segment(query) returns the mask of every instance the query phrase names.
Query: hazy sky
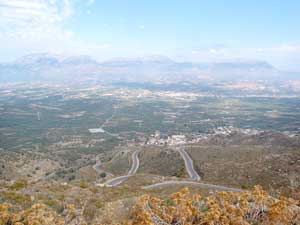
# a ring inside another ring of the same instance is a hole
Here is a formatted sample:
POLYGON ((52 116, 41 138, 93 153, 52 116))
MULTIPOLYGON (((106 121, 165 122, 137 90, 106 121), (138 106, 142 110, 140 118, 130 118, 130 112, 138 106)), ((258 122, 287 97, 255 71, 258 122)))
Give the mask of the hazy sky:
POLYGON ((105 0, 0 0, 0 61, 8 61, 25 54, 37 52, 49 52, 67 54, 88 54, 99 60, 107 59, 113 57, 130 57, 157 54, 167 55, 178 60, 190 60, 202 62, 241 59, 253 59, 266 60, 280 68, 300 71, 300 1, 296 0, 218 0, 105 0))

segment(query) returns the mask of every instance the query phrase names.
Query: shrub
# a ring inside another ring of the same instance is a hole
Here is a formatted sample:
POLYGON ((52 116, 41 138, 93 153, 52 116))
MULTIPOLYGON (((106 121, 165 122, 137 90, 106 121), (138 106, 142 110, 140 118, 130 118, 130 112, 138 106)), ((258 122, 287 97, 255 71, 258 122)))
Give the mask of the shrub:
POLYGON ((0 224, 3 225, 15 224, 20 225, 29 224, 33 225, 37 224, 46 225, 64 225, 64 220, 63 218, 58 216, 55 212, 47 208, 45 205, 41 204, 37 204, 28 209, 27 210, 16 213, 12 213, 10 210, 11 206, 8 204, 4 204, 0 205, 0 224))
POLYGON ((80 181, 80 182, 79 186, 84 189, 88 188, 88 183, 84 181, 80 181))
POLYGON ((131 220, 126 223, 133 225, 153 225, 160 224, 171 225, 175 224, 180 225, 191 225, 195 224, 212 225, 241 225, 260 224, 264 225, 283 224, 300 224, 300 210, 297 201, 285 198, 275 199, 269 196, 260 186, 255 186, 252 192, 248 191, 238 193, 226 192, 222 192, 203 198, 199 195, 194 195, 190 194, 188 189, 186 188, 177 193, 173 194, 170 199, 165 201, 148 195, 142 197, 136 206, 131 220))
POLYGON ((19 190, 24 188, 27 187, 28 184, 27 181, 23 180, 21 180, 16 182, 8 188, 11 190, 19 190))
POLYGON ((105 178, 106 177, 106 173, 104 172, 103 171, 100 175, 101 178, 105 178))
POLYGON ((58 213, 62 213, 64 209, 63 205, 60 201, 53 199, 47 199, 43 201, 44 204, 50 207, 56 211, 58 213))

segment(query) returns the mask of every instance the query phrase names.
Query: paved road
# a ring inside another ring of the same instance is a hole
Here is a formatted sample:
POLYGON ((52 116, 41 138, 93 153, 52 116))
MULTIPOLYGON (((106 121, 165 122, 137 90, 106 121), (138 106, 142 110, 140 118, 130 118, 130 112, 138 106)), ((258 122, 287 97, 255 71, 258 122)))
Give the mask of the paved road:
POLYGON ((112 186, 116 186, 120 184, 124 181, 128 179, 130 177, 127 175, 123 176, 122 176, 114 178, 104 183, 104 186, 110 187, 112 186))
POLYGON ((96 158, 96 162, 93 166, 93 168, 96 172, 101 173, 104 171, 101 169, 101 160, 99 159, 99 155, 97 155, 96 158))
POLYGON ((103 124, 99 127, 105 131, 105 133, 106 133, 112 136, 117 137, 120 135, 116 134, 115 134, 108 131, 103 128, 106 126, 107 122, 108 123, 112 120, 116 113, 116 109, 115 105, 111 116, 104 121, 103 124))
POLYGON ((202 188, 213 189, 221 191, 242 192, 241 191, 243 190, 239 189, 233 188, 217 185, 209 184, 200 182, 190 181, 167 181, 159 183, 158 183, 142 187, 144 188, 142 189, 153 189, 170 186, 178 185, 182 185, 186 186, 187 185, 200 187, 202 188))
POLYGON ((132 164, 131 168, 128 173, 127 175, 114 178, 108 181, 103 184, 105 186, 111 187, 112 186, 116 186, 120 184, 124 181, 128 179, 128 178, 136 173, 139 167, 139 160, 138 156, 139 150, 136 150, 132 155, 132 164))
POLYGON ((139 167, 139 163, 140 165, 138 155, 139 151, 137 149, 134 153, 133 151, 132 158, 132 164, 131 168, 128 173, 128 176, 133 175, 136 173, 139 167))
MULTIPOLYGON (((216 185, 205 183, 193 181, 167 181, 159 183, 158 183, 142 187, 144 189, 153 189, 171 186, 177 185, 188 186, 186 185, 192 186, 196 186, 202 188, 212 189, 222 191, 241 192, 242 190, 240 189, 232 188, 219 185, 216 185)), ((99 184, 99 186, 106 186, 111 187, 116 186, 120 184, 136 173, 139 167, 139 160, 138 156, 139 150, 137 150, 133 152, 132 157, 132 165, 127 175, 122 176, 114 178, 108 181, 103 184, 99 184)), ((192 160, 184 149, 182 145, 179 150, 180 153, 185 162, 185 165, 188 172, 191 178, 195 180, 200 180, 200 177, 193 167, 193 162, 192 160)))
POLYGON ((179 152, 185 163, 185 166, 187 171, 189 175, 192 179, 197 181, 201 179, 201 178, 197 172, 195 170, 193 165, 193 161, 190 157, 186 151, 185 151, 183 146, 180 146, 179 151, 179 152))

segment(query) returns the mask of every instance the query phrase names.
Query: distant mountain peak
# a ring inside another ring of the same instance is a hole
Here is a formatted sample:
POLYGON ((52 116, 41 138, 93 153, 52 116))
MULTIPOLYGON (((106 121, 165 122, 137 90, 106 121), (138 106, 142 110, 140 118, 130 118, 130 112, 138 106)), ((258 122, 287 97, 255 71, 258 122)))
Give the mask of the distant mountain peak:
POLYGON ((166 56, 162 55, 148 55, 150 56, 134 57, 123 57, 113 58, 104 62, 104 63, 121 62, 166 62, 173 62, 173 60, 166 56))
POLYGON ((199 82, 209 80, 217 82, 240 81, 256 81, 260 80, 267 81, 274 81, 280 79, 297 78, 297 74, 292 76, 289 74, 280 72, 266 61, 252 60, 239 60, 206 64, 199 64, 188 62, 177 62, 163 55, 154 55, 132 58, 117 58, 99 63, 87 55, 73 56, 69 56, 46 53, 26 55, 12 63, 6 64, 0 64, 0 82, 14 81, 41 80, 58 80, 62 81, 91 79, 108 82, 122 81, 129 82, 152 82, 181 83, 186 81, 191 82, 199 82))
POLYGON ((62 62, 62 63, 69 64, 97 64, 99 63, 90 57, 91 56, 85 55, 80 55, 78 56, 73 56, 65 58, 62 62))
POLYGON ((72 64, 76 65, 83 64, 98 64, 98 62, 93 59, 89 56, 88 55, 70 56, 56 54, 46 53, 37 53, 33 54, 30 54, 22 57, 13 62, 16 64, 21 65, 34 65, 41 64, 46 65, 65 64, 72 65, 72 64))
POLYGON ((42 61, 48 60, 57 61, 57 62, 61 60, 63 57, 60 55, 53 54, 47 53, 36 53, 32 54, 26 55, 14 61, 14 63, 19 64, 25 65, 28 64, 33 64, 42 61))

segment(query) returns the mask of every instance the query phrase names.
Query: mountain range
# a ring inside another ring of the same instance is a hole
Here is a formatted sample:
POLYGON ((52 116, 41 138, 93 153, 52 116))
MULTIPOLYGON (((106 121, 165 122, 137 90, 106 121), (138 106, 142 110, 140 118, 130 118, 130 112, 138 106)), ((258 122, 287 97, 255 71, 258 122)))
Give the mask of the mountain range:
POLYGON ((259 81, 274 82, 280 80, 300 80, 300 74, 280 71, 266 61, 245 61, 223 62, 204 64, 188 62, 177 62, 165 56, 155 56, 135 58, 117 58, 102 62, 97 61, 88 56, 78 56, 66 57, 44 53, 42 54, 31 54, 18 59, 13 62, 0 64, 0 82, 23 82, 40 81, 63 82, 90 81, 109 82, 132 82, 143 83, 147 82, 160 83, 170 83, 191 82, 196 83, 205 82, 227 82, 250 81, 259 81))

